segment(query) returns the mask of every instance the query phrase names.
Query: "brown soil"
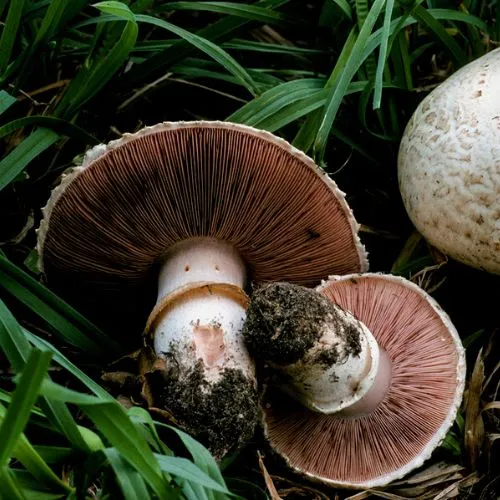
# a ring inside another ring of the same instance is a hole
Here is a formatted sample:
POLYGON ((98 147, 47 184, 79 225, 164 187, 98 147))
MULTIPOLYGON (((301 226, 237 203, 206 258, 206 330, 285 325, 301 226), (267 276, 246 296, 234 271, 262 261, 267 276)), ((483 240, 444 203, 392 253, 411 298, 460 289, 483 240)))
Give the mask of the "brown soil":
POLYGON ((179 370, 176 364, 167 359, 164 370, 156 370, 147 376, 150 391, 154 400, 154 406, 165 410, 174 416, 178 424, 206 446, 218 460, 228 452, 236 448, 252 437, 257 420, 258 410, 257 392, 252 381, 245 378, 241 371, 234 369, 225 369, 217 382, 211 384, 205 379, 203 364, 200 359, 192 370, 179 370))
POLYGON ((263 360, 283 366, 295 363, 304 358, 313 345, 323 334, 325 328, 335 328, 345 340, 345 348, 342 353, 336 344, 316 354, 312 361, 330 366, 346 356, 358 356, 361 349, 358 330, 353 327, 338 328, 338 308, 327 299, 311 289, 287 283, 271 283, 263 286, 255 291, 252 295, 243 332, 249 349, 257 360, 263 360))

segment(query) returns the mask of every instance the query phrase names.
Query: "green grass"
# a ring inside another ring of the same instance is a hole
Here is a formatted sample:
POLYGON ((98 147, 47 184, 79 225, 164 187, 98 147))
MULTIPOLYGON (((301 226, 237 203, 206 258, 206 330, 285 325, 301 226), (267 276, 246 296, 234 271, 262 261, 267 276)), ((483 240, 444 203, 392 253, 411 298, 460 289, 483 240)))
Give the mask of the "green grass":
MULTIPOLYGON (((36 268, 35 231, 41 217, 41 209, 61 173, 76 162, 87 147, 162 120, 217 119, 249 124, 279 134, 313 157, 340 184, 363 227, 362 237, 370 253, 372 270, 422 277, 454 321, 464 339, 472 366, 481 347, 487 352, 490 337, 498 323, 493 312, 498 304, 484 291, 499 281, 451 263, 436 267, 436 256, 413 232, 401 203, 395 178, 397 148, 407 120, 426 92, 460 67, 491 49, 500 40, 499 3, 485 0, 327 0, 307 3, 296 0, 261 0, 254 2, 173 2, 145 0, 91 2, 81 0, 0 0, 0 473, 0 498, 167 498, 210 499, 235 498, 236 492, 252 498, 266 498, 265 483, 257 462, 258 439, 220 467, 201 444, 175 428, 165 426, 139 407, 126 410, 103 388, 99 374, 122 353, 111 332, 101 330, 45 286, 36 268)), ((442 446, 440 456, 453 463, 470 466, 473 445, 464 438, 464 424, 469 430, 466 407, 442 446)), ((314 487, 296 478, 282 479, 282 487, 312 494, 314 487)), ((270 474, 286 475, 277 464, 270 474)))

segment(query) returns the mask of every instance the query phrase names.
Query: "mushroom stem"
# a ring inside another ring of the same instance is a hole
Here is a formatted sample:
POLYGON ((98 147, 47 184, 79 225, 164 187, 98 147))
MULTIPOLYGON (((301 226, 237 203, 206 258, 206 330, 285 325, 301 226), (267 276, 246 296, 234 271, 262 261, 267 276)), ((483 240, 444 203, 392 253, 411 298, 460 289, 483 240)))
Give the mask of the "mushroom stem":
POLYGON ((243 372, 246 378, 254 380, 254 368, 241 334, 248 299, 243 290, 246 278, 246 269, 244 261, 233 246, 226 242, 212 238, 191 238, 175 244, 165 257, 159 275, 158 294, 157 303, 148 320, 147 330, 153 332, 155 353, 160 357, 167 358, 173 356, 180 369, 194 366, 201 358, 205 379, 210 383, 218 381, 226 368, 235 368, 243 372))
POLYGON ((391 378, 391 363, 384 351, 380 349, 376 340, 370 330, 353 316, 313 290, 286 283, 274 283, 266 286, 255 292, 249 307, 247 320, 244 327, 244 335, 256 357, 264 361, 277 373, 276 384, 285 392, 311 410, 325 414, 336 413, 346 417, 355 417, 372 412, 383 399, 389 387, 391 378))
POLYGON ((386 351, 379 347, 379 356, 378 369, 376 372, 375 378, 365 394, 357 401, 341 410, 339 416, 348 418, 360 417, 372 413, 383 400, 389 389, 392 376, 392 364, 386 351))
POLYGON ((246 283, 246 267, 243 260, 233 245, 225 241, 207 237, 198 237, 184 240, 173 245, 165 256, 159 275, 158 294, 157 303, 177 289, 193 283, 201 282, 228 283, 243 289, 246 283))

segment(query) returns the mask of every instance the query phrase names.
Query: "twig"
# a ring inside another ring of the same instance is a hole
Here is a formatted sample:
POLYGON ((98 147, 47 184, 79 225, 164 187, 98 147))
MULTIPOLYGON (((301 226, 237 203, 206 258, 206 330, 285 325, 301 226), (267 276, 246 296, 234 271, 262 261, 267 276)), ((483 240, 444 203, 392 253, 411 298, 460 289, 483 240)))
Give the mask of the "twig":
MULTIPOLYGON (((69 79, 63 79, 65 80, 60 80, 45 86, 41 87, 30 92, 23 92, 22 90, 18 90, 21 92, 22 96, 18 97, 17 101, 21 101, 25 99, 31 99, 34 103, 38 102, 33 100, 33 96, 41 94, 49 91, 55 89, 66 86, 70 81, 69 79)), ((37 104, 42 104, 41 102, 37 104)))
POLYGON ((266 486, 271 496, 271 500, 282 500, 282 498, 280 497, 271 477, 268 472, 266 468, 261 455, 258 450, 258 460, 260 469, 265 481, 266 486))

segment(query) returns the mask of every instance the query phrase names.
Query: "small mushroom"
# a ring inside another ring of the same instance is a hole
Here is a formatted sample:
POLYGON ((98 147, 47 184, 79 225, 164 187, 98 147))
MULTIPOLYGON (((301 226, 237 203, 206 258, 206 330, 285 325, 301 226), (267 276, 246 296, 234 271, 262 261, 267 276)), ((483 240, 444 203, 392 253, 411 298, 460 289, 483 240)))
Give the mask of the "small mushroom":
POLYGON ((500 76, 498 69, 500 62, 500 49, 496 49, 477 59, 458 70, 431 92, 419 105, 408 123, 400 145, 398 161, 398 173, 401 195, 410 219, 422 235, 434 246, 457 261, 494 273, 500 273, 500 76))
POLYGON ((368 488, 384 485, 403 476, 424 462, 443 439, 454 420, 462 398, 465 376, 464 350, 459 337, 448 316, 431 297, 416 285, 400 277, 380 274, 366 273, 331 278, 313 290, 286 283, 267 284, 253 293, 243 331, 251 352, 260 363, 268 380, 263 402, 264 431, 273 449, 296 471, 314 480, 345 488, 368 488))
POLYGON ((365 270, 368 262, 357 234, 358 227, 343 196, 334 183, 308 157, 274 135, 245 126, 220 122, 161 123, 88 151, 82 166, 70 173, 54 191, 44 211, 44 218, 38 231, 40 262, 49 285, 92 317, 106 318, 114 334, 133 337, 137 325, 144 325, 157 356, 164 360, 155 405, 169 411, 186 429, 208 444, 215 455, 222 456, 232 445, 249 437, 256 421, 257 406, 254 368, 241 335, 248 299, 245 292, 249 277, 257 282, 278 279, 313 286, 324 276, 365 270))

